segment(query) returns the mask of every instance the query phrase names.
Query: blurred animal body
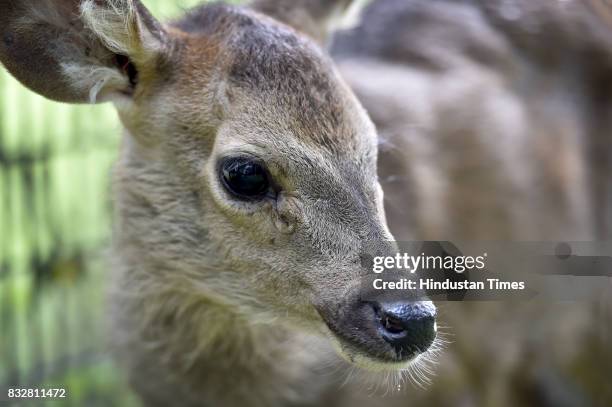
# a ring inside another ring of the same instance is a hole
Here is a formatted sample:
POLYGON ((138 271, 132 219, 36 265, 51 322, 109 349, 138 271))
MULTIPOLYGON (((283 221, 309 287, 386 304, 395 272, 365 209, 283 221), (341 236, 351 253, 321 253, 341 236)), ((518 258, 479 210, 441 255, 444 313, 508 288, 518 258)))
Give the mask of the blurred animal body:
MULTIPOLYGON (((396 240, 507 241, 609 241, 612 235, 612 7, 607 1, 505 0, 428 1, 377 0, 364 11, 359 27, 339 34, 332 49, 338 67, 376 124, 379 136, 379 175, 385 194, 386 215, 396 240)), ((439 304, 441 321, 452 328, 453 343, 439 361, 436 378, 426 394, 412 395, 410 406, 452 405, 505 406, 604 406, 612 404, 612 397, 603 380, 612 365, 612 356, 606 344, 612 339, 612 298, 609 287, 605 295, 592 298, 593 303, 461 303, 439 304)), ((600 278, 602 286, 609 286, 609 279, 600 278)))
POLYGON ((581 241, 609 238, 611 225, 610 136, 612 132, 610 114, 612 47, 611 26, 605 15, 596 13, 605 2, 539 0, 449 1, 379 0, 366 10, 361 26, 338 36, 333 50, 341 71, 364 105, 377 126, 381 144, 379 173, 386 193, 387 211, 397 239, 463 240, 492 239, 581 241))

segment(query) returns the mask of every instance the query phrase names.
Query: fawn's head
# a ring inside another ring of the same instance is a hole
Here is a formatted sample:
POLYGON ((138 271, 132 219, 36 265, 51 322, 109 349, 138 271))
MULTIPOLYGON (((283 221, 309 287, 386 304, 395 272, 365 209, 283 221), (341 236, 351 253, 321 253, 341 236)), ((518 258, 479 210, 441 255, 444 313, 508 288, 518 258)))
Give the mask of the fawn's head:
POLYGON ((384 251, 393 252, 392 237, 385 222, 382 192, 376 176, 377 140, 375 130, 364 110, 338 75, 329 57, 319 48, 334 16, 347 7, 351 1, 261 1, 253 7, 278 19, 250 9, 221 5, 206 6, 169 25, 159 24, 137 0, 50 0, 35 2, 2 0, 0 58, 9 71, 33 91, 62 102, 114 102, 128 134, 118 169, 119 246, 127 261, 151 271, 147 274, 156 286, 184 291, 224 305, 249 318, 262 314, 281 315, 307 326, 325 329, 352 360, 387 365, 403 363, 426 349, 434 338, 434 311, 432 304, 360 300, 361 248, 374 242, 384 251))

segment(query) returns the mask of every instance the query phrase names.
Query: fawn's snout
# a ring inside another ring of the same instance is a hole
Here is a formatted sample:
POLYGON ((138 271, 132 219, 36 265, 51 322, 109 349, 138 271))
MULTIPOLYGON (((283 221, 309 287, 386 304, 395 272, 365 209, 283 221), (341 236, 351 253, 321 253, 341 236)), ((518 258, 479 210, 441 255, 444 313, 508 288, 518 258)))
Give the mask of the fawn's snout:
POLYGON ((377 331, 381 338, 391 345, 394 349, 399 359, 409 359, 414 356, 426 351, 433 342, 436 335, 435 308, 431 302, 401 303, 403 302, 389 303, 369 303, 374 312, 374 323, 377 327, 377 331))
POLYGON ((323 318, 340 343, 341 348, 351 361, 359 364, 376 365, 380 366, 401 364, 410 361, 419 355, 427 351, 434 341, 436 336, 436 309, 432 302, 428 301, 400 300, 395 299, 388 301, 382 297, 380 301, 372 300, 365 301, 360 299, 349 301, 340 307, 340 311, 333 315, 326 315, 322 312, 323 318))

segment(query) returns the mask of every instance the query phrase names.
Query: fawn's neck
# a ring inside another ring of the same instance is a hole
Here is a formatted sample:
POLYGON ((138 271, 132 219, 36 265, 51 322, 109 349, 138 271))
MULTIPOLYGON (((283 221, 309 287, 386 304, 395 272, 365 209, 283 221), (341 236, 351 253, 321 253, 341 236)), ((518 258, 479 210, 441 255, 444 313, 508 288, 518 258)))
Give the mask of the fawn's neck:
MULTIPOLYGON (((131 378, 140 393, 151 395, 153 405, 179 402, 183 406, 220 405, 271 406, 316 405, 330 380, 322 372, 334 354, 326 340, 276 324, 250 324, 246 318, 233 312, 230 307, 214 303, 204 298, 191 298, 180 293, 146 293, 141 290, 141 295, 115 299, 131 302, 131 315, 115 326, 116 331, 131 332, 121 326, 128 324, 132 327, 132 336, 124 345, 125 358, 132 368, 131 378), (138 331, 133 330, 133 326, 140 326, 138 331)), ((117 306, 125 312, 125 304, 117 306)))
POLYGON ((194 362, 192 371, 197 372, 198 384, 203 378, 207 383, 207 395, 216 392, 215 398, 219 405, 223 404, 272 406, 277 404, 288 405, 295 403, 305 406, 304 402, 320 393, 322 385, 313 374, 321 362, 321 353, 317 349, 318 340, 303 333, 291 330, 284 326, 269 323, 253 325, 248 323, 246 318, 232 313, 227 307, 203 303, 205 310, 199 323, 200 335, 195 338, 194 347, 202 349, 194 362), (231 392, 227 392, 228 385, 227 378, 231 378, 231 392))

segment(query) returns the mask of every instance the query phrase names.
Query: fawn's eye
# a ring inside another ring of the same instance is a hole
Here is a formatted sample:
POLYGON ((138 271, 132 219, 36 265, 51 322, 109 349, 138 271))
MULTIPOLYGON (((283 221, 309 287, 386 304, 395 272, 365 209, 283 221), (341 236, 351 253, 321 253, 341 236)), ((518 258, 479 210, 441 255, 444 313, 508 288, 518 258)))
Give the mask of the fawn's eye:
POLYGON ((231 158, 223 161, 220 167, 221 177, 223 185, 230 193, 239 198, 253 200, 260 199, 264 197, 269 190, 270 186, 268 174, 264 166, 259 163, 248 158, 231 158))

